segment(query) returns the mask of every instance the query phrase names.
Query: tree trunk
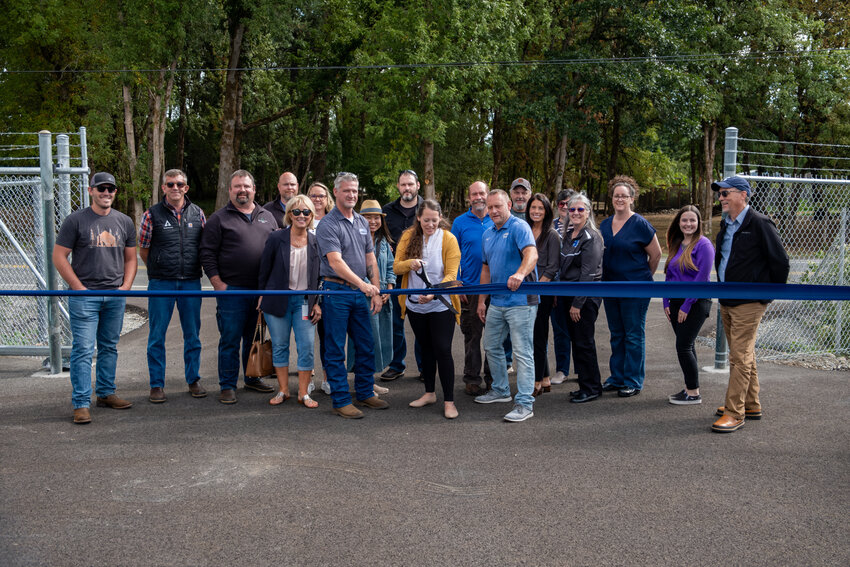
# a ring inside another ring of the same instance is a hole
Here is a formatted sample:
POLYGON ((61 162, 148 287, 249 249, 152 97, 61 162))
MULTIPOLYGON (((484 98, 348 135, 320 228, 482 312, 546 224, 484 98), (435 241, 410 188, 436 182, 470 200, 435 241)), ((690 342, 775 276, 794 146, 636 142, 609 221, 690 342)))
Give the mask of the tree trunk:
MULTIPOLYGON (((704 219, 710 219, 714 200, 711 185, 713 181, 713 170, 716 152, 717 128, 716 122, 703 123, 703 146, 704 156, 702 178, 703 184, 702 192, 701 209, 702 215, 704 219)), ((703 222, 704 232, 707 236, 712 234, 712 227, 710 222, 703 222)))
POLYGON ((700 203, 698 191, 698 166, 696 148, 696 140, 690 140, 690 147, 690 203, 700 203))
POLYGON ((319 145, 320 149, 316 158, 313 163, 312 169, 314 180, 323 182, 326 174, 327 160, 327 148, 329 139, 330 123, 330 114, 328 110, 324 110, 322 114, 321 121, 320 136, 319 145))
POLYGON ((167 109, 170 104, 174 81, 174 74, 177 64, 176 58, 171 61, 170 69, 166 78, 166 71, 161 69, 159 79, 154 89, 150 93, 149 99, 152 121, 150 135, 151 167, 150 171, 151 185, 151 196, 150 205, 159 202, 160 188, 165 159, 164 152, 165 135, 167 116, 167 109))
POLYGON ((566 165, 566 161, 568 142, 568 138, 566 134, 562 134, 556 157, 555 172, 554 193, 553 198, 557 199, 557 195, 563 187, 564 176, 566 165))
POLYGON ((185 171, 185 140, 187 116, 187 104, 186 83, 185 76, 181 75, 180 86, 180 109, 179 113, 177 137, 176 160, 175 166, 180 169, 185 171))
POLYGON ((609 158, 606 171, 608 181, 617 174, 617 160, 619 152, 620 140, 620 106, 618 101, 615 101, 613 108, 612 128, 609 158))
POLYGON ((424 192, 424 197, 427 199, 436 199, 434 172, 434 142, 426 139, 423 143, 424 163, 424 174, 423 178, 424 192))
MULTIPOLYGON (((136 169, 138 164, 132 103, 132 94, 128 85, 122 85, 122 96, 123 106, 125 139, 127 148, 130 183, 131 187, 135 187, 136 175, 136 169)), ((132 214, 136 227, 140 226, 142 216, 144 211, 142 203, 134 193, 131 198, 132 200, 132 214)))
POLYGON ((245 30, 245 24, 240 21, 236 26, 231 36, 230 49, 230 54, 225 82, 224 98, 222 106, 222 133, 220 145, 219 167, 215 208, 217 210, 225 206, 228 201, 229 177, 239 167, 239 147, 241 140, 240 124, 241 104, 241 71, 238 70, 245 30))
POLYGON ((503 143, 504 145, 503 132, 504 125, 503 123, 501 109, 497 108, 494 113, 492 129, 492 143, 493 165, 493 171, 491 179, 491 187, 497 188, 499 184, 499 179, 503 156, 503 143))

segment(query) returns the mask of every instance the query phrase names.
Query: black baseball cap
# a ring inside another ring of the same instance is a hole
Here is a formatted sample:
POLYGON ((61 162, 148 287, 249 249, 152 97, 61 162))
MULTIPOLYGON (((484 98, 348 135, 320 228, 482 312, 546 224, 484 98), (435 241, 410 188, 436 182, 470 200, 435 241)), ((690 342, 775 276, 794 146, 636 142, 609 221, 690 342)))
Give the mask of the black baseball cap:
POLYGON ((96 187, 100 185, 110 184, 115 187, 117 187, 116 181, 113 175, 109 173, 105 172, 99 172, 92 175, 90 182, 90 187, 96 187))

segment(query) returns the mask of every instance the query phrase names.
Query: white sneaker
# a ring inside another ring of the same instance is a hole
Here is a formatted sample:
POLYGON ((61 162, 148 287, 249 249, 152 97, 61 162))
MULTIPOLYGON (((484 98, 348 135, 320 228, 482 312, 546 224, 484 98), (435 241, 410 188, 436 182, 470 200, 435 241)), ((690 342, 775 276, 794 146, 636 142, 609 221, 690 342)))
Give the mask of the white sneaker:
POLYGON ((377 395, 386 394, 389 392, 389 389, 385 387, 376 384, 373 389, 375 394, 377 395))
POLYGON ((329 382, 325 381, 323 381, 321 385, 321 389, 326 395, 330 395, 331 393, 331 388, 329 382))
POLYGON ((310 395, 315 389, 315 385, 313 381, 311 381, 308 386, 307 389, 307 395, 310 395))
POLYGON ((567 379, 564 373, 560 371, 559 371, 555 373, 555 375, 551 377, 550 382, 555 385, 561 384, 567 380, 567 379))
POLYGON ((511 412, 504 416, 504 421, 515 422, 520 422, 524 421, 528 419, 534 415, 532 410, 521 405, 516 404, 511 412))

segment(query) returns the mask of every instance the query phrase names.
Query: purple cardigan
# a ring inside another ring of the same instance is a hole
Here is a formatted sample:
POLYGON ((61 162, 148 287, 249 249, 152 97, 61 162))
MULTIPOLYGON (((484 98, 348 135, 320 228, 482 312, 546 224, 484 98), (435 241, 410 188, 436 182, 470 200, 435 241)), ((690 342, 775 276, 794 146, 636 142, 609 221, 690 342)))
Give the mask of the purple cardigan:
MULTIPOLYGON (((666 274, 666 282, 709 282, 714 262, 715 250, 710 240, 701 235, 692 252, 692 259, 698 270, 696 272, 682 267, 679 263, 684 248, 680 246, 676 254, 670 262, 666 274)), ((690 308, 696 300, 695 298, 686 298, 680 309, 685 313, 689 313, 690 308)), ((665 309, 669 307, 669 298, 663 298, 663 305, 665 309)))

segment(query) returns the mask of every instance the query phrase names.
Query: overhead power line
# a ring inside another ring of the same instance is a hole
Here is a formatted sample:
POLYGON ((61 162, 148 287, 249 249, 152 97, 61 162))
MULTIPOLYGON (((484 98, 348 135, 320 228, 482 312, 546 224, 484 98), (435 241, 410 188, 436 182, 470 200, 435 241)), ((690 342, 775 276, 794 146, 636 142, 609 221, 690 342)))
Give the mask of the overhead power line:
MULTIPOLYGON (((850 48, 825 48, 819 49, 790 51, 784 50, 738 53, 680 54, 643 56, 635 57, 607 57, 565 58, 538 60, 478 61, 450 62, 427 62, 400 64, 326 65, 302 66, 261 66, 232 68, 224 67, 192 67, 175 69, 174 73, 220 72, 233 71, 317 71, 340 70, 375 70, 437 68, 533 66, 563 66, 599 64, 674 63, 685 63, 718 60, 777 60, 816 56, 843 55, 850 53, 850 48)), ((152 73, 169 72, 169 68, 155 68, 133 69, 87 69, 37 70, 3 69, 0 73, 7 74, 50 74, 59 73, 82 74, 152 73)))

